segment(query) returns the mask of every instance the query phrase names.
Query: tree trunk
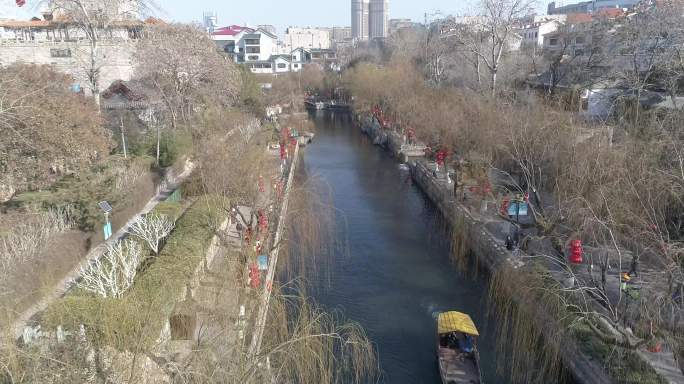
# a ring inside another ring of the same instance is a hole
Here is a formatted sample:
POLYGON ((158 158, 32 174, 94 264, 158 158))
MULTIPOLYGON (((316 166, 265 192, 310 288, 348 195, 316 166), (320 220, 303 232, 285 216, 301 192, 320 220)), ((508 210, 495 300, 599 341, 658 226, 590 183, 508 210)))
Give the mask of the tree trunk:
POLYGON ((491 72, 491 96, 494 98, 496 96, 497 78, 497 69, 493 69, 491 72))
POLYGON ((101 109, 101 105, 99 85, 99 71, 97 67, 97 60, 98 44, 97 37, 94 31, 91 31, 91 39, 89 78, 92 95, 99 112, 101 109))
POLYGON ((156 159, 157 165, 159 165, 160 153, 160 124, 155 124, 157 128, 157 138, 156 155, 156 159))

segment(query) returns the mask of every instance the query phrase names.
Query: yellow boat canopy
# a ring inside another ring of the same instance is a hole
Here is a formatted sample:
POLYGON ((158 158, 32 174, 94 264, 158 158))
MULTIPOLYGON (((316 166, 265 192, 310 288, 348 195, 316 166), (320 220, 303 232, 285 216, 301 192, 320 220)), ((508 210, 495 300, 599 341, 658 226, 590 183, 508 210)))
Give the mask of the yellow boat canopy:
POLYGON ((475 336, 479 336, 478 330, 469 315, 454 311, 447 312, 441 313, 438 316, 438 333, 441 334, 452 332, 461 332, 475 336))

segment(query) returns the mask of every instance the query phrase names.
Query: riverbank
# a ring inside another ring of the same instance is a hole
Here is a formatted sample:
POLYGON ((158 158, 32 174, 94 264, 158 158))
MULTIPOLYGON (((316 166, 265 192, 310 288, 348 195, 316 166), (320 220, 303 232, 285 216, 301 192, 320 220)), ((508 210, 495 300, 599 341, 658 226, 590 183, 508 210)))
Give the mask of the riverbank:
MULTIPOLYGON (((551 317, 556 312, 549 311, 551 304, 534 305, 528 302, 529 288, 520 276, 525 276, 524 267, 530 260, 524 260, 519 251, 514 254, 505 247, 506 235, 510 234, 508 223, 497 218, 496 203, 464 190, 456 200, 453 185, 442 172, 436 172, 435 164, 422 159, 413 159, 408 162, 413 180, 439 209, 454 231, 452 245, 454 253, 459 253, 457 263, 463 265, 464 257, 473 257, 468 263, 474 264, 492 279, 499 278, 501 274, 507 275, 509 301, 515 305, 516 320, 523 318, 535 323, 534 332, 538 332, 541 337, 532 339, 545 343, 540 358, 538 369, 554 365, 551 361, 555 355, 577 383, 595 384, 617 382, 631 382, 628 380, 616 380, 610 375, 615 373, 615 369, 607 366, 593 349, 587 346, 597 344, 598 339, 586 340, 586 333, 580 338, 578 332, 560 332, 548 324, 560 324, 559 318, 551 317)), ((406 160, 406 156, 397 156, 397 138, 386 130, 380 129, 374 119, 356 118, 362 132, 369 136, 374 143, 388 150, 401 160, 406 160)), ((525 336, 512 336, 509 342, 516 344, 525 336)), ((649 377, 657 382, 664 382, 653 372, 649 377)), ((639 362, 639 367, 648 371, 650 367, 643 362, 639 362)), ((495 297, 494 302, 502 300, 495 297)), ((623 362, 622 366, 632 364, 623 362)), ((627 369, 638 369, 633 366, 627 369)), ((630 355, 631 362, 634 356, 630 355)))

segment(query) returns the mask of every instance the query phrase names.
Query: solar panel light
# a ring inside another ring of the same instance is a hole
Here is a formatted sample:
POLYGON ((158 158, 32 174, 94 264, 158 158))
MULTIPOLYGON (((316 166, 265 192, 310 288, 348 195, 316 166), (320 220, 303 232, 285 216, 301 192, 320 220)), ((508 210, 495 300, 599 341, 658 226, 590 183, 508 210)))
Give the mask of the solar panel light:
POLYGON ((103 212, 107 214, 107 213, 111 213, 113 210, 113 209, 110 204, 106 201, 102 201, 98 203, 98 205, 103 212))

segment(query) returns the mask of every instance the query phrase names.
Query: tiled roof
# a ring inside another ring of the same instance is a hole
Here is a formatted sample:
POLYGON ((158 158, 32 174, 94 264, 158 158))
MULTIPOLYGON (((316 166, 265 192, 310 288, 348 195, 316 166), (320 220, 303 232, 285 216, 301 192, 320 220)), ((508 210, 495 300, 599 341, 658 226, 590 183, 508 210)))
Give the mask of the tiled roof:
MULTIPOLYGON (((27 20, 0 19, 0 27, 10 28, 10 29, 33 28, 43 28, 56 27, 67 24, 74 24, 71 21, 63 18, 52 20, 35 19, 27 20)), ((120 20, 112 22, 110 26, 117 27, 134 27, 143 25, 143 21, 132 19, 130 20, 120 20)))
POLYGON ((567 17, 567 24, 576 24, 591 23, 592 21, 592 15, 588 13, 578 13, 576 14, 569 14, 567 17))
POLYGON ((601 17, 612 18, 616 18, 624 15, 625 13, 622 9, 616 8, 604 8, 602 9, 601 9, 596 12, 596 16, 601 17))
POLYGON ((215 30, 212 34, 213 35, 220 36, 218 35, 225 36, 234 36, 244 31, 249 32, 254 32, 254 29, 253 29, 246 27, 235 25, 230 25, 232 26, 223 27, 215 30))
POLYGON ((0 19, 0 27, 11 28, 20 28, 43 27, 47 27, 51 25, 51 22, 44 20, 22 20, 4 19, 0 19))

